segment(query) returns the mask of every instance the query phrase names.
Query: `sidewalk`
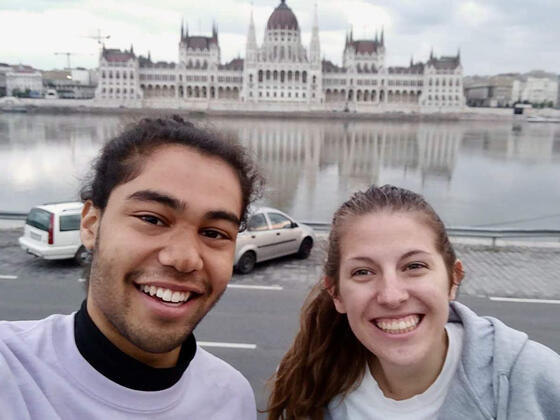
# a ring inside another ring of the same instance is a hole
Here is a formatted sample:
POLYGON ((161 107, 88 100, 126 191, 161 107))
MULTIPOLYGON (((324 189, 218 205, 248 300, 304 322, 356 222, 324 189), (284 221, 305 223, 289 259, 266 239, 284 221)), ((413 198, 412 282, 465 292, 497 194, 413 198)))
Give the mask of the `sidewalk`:
MULTIPOLYGON (((462 295, 547 299, 560 299, 560 247, 516 246, 501 246, 494 248, 489 246, 453 243, 458 256, 462 260, 466 275, 460 290, 462 295)), ((321 278, 322 265, 325 255, 326 235, 319 235, 319 239, 309 259, 303 261, 291 257, 261 264, 250 275, 234 275, 232 282, 242 284, 260 284, 310 288, 321 278)))
MULTIPOLYGON (((463 263, 466 275, 459 292, 464 295, 548 299, 560 300, 560 247, 514 246, 501 246, 494 248, 489 246, 455 243, 456 252, 463 263)), ((252 273, 245 275, 234 274, 232 283, 242 284, 279 285, 288 288, 296 288, 309 289, 320 279, 325 255, 326 233, 320 232, 311 256, 305 260, 289 257, 259 264, 252 273)), ((17 272, 18 265, 27 263, 30 257, 20 249, 17 240, 22 232, 21 228, 4 229, 0 228, 0 269, 17 272)))

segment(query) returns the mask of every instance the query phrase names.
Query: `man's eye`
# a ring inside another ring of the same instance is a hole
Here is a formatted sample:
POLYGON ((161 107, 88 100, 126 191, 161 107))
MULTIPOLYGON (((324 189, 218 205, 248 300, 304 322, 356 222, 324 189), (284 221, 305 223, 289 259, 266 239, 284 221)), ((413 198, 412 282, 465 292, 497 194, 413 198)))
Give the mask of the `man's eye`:
POLYGON ((150 224, 156 225, 163 226, 165 225, 163 221, 159 218, 155 216, 151 215, 139 215, 138 218, 150 224))
POLYGON ((201 233, 203 236, 214 239, 227 239, 228 237, 227 235, 220 231, 209 229, 207 230, 203 230, 201 233))

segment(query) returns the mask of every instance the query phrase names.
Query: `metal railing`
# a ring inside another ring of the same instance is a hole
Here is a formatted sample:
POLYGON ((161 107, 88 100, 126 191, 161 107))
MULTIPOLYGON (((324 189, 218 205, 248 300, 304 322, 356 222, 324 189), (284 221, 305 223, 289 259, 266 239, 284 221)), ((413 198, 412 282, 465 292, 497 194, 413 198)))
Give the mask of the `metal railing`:
MULTIPOLYGON (((560 241, 560 229, 509 229, 482 228, 474 227, 448 227, 447 231, 450 237, 484 238, 491 239, 493 247, 498 239, 522 239, 551 238, 560 241)), ((0 212, 0 219, 17 220, 25 220, 28 213, 16 212, 0 212)), ((323 222, 309 221, 304 223, 318 231, 326 232, 330 230, 330 223, 323 222)))
POLYGON ((15 220, 25 220, 27 216, 28 213, 18 212, 0 212, 0 219, 15 220))
MULTIPOLYGON (((448 236, 455 237, 482 238, 492 239, 492 246, 495 246, 498 239, 524 239, 547 238, 552 238, 560 241, 560 229, 513 229, 509 228, 505 229, 468 227, 447 227, 448 236)), ((318 231, 326 231, 330 230, 330 223, 320 222, 303 222, 318 231)))

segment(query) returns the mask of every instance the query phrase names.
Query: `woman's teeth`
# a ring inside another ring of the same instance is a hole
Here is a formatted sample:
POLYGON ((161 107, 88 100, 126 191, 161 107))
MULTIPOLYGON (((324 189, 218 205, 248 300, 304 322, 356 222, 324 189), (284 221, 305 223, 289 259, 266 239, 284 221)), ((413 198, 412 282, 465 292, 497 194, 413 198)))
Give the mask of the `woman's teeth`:
POLYGON ((400 334, 410 332, 416 328, 420 321, 420 316, 415 314, 400 318, 396 319, 385 318, 379 319, 374 320, 375 325, 382 330, 390 334, 400 334))

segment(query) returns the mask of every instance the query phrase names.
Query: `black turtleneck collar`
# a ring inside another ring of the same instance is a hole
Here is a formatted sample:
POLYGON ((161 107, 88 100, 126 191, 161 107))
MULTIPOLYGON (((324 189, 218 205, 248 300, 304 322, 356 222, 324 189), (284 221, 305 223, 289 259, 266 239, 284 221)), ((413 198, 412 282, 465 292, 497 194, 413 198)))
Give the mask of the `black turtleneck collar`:
POLYGON ((74 336, 77 347, 82 356, 99 372, 110 380, 130 389, 145 391, 157 391, 169 388, 176 383, 187 368, 196 353, 196 342, 192 332, 182 346, 176 366, 169 368, 153 368, 125 354, 108 340, 94 323, 87 312, 85 299, 75 316, 74 325, 74 336))

